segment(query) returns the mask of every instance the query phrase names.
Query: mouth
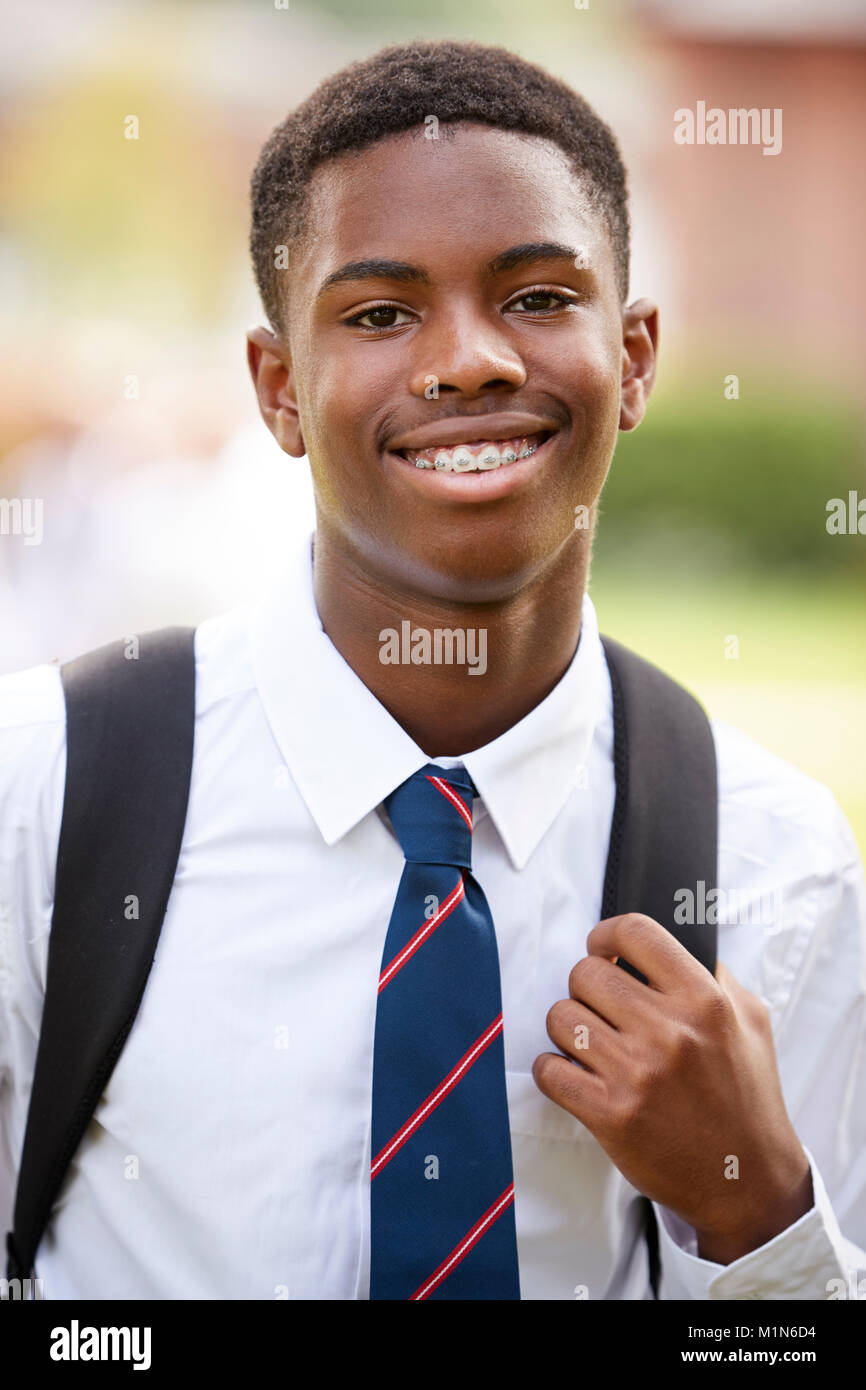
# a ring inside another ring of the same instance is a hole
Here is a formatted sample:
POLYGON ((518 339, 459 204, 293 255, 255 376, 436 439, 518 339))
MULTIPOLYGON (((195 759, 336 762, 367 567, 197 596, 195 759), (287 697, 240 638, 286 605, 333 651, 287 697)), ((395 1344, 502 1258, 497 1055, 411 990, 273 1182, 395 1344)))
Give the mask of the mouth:
POLYGON ((466 472, 491 471, 531 456, 551 435, 554 431, 546 430, 534 434, 518 436, 507 439, 488 440, 482 439, 451 446, 443 444, 421 449, 408 449, 395 451, 398 455, 419 469, 436 469, 443 472, 466 472))
POLYGON ((445 494, 458 501, 491 501, 508 495, 530 480, 547 461, 559 435, 559 430, 544 430, 537 433, 504 439, 472 441, 452 446, 435 446, 420 450, 385 450, 385 457, 394 461, 408 482, 440 498, 445 494))

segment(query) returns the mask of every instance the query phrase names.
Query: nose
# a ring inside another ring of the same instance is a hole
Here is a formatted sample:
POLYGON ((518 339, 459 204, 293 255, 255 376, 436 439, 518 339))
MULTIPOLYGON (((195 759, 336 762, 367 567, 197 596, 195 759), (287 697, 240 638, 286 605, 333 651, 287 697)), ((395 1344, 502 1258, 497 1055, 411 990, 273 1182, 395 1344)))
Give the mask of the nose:
POLYGON ((515 389, 525 384, 527 373, 521 358, 508 341, 505 327, 475 306, 454 306, 449 311, 437 310, 415 337, 411 386, 412 394, 430 398, 434 382, 439 393, 453 391, 469 397, 500 387, 515 389))

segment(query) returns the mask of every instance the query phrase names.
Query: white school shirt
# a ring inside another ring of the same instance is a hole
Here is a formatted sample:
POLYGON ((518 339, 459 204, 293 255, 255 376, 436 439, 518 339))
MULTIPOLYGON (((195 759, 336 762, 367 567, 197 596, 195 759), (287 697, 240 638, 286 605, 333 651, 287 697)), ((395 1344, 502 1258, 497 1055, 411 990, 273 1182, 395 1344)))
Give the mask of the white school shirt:
MULTIPOLYGON (((195 755, 182 851, 155 960, 135 1024, 67 1175, 35 1262, 47 1299, 366 1299, 369 1287, 370 1120, 376 988, 386 932, 404 860, 381 808, 383 798, 425 763, 463 763, 477 786, 472 868, 489 901, 499 945, 520 1283, 525 1299, 642 1299, 650 1296, 646 1244, 637 1228, 637 1194, 584 1125, 539 1092, 530 1075, 534 1057, 553 1048, 544 1023, 599 917, 615 788, 610 686, 593 603, 584 598, 580 642, 567 672, 543 701, 506 733, 462 758, 429 759, 358 678, 322 630, 313 595, 310 535, 304 536, 281 579, 262 600, 208 620, 197 627, 195 755)), ((866 1272, 866 888, 853 834, 829 790, 732 728, 714 721, 720 779, 720 887, 736 908, 719 927, 718 957, 769 1006, 786 1105, 812 1165, 815 1205, 786 1231, 726 1267, 697 1257, 695 1231, 658 1205, 663 1299, 818 1299, 847 1296, 866 1272)), ((0 678, 0 1114, 7 1215, 23 1137, 41 1016, 65 770, 65 713, 58 666, 48 663, 0 678)))

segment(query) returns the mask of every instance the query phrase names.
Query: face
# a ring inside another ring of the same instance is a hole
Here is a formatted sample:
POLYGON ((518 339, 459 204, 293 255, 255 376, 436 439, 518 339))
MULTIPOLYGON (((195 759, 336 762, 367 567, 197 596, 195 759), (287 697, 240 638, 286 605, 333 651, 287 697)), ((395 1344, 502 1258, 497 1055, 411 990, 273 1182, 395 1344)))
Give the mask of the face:
POLYGON ((607 230, 557 146, 543 140, 470 124, 442 127, 435 141, 419 127, 323 165, 312 178, 308 227, 292 259, 283 339, 259 329, 250 333, 250 363, 264 417, 286 453, 309 458, 316 496, 318 530, 326 544, 381 585, 451 601, 496 601, 516 592, 557 562, 565 547, 589 548, 597 503, 619 431, 638 424, 653 380, 656 307, 644 300, 623 310, 607 230))

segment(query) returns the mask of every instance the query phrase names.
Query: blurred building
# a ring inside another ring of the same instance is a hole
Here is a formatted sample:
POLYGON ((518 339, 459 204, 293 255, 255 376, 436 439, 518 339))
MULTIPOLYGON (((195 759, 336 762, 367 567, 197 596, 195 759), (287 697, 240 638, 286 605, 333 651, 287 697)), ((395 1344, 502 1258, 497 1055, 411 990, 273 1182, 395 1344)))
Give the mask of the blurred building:
POLYGON ((866 166, 861 149, 866 122, 866 7, 861 0, 760 0, 632 0, 656 74, 656 101, 664 104, 667 120, 650 122, 655 137, 646 142, 643 178, 658 190, 666 232, 675 248, 675 299, 680 327, 688 326, 688 352, 727 361, 734 372, 745 354, 779 379, 817 390, 829 387, 863 397, 862 325, 866 314, 866 280, 863 263, 863 227, 866 222, 866 166), (754 144, 676 144, 674 112, 702 104, 705 108, 782 110, 780 153, 766 154, 754 144))

